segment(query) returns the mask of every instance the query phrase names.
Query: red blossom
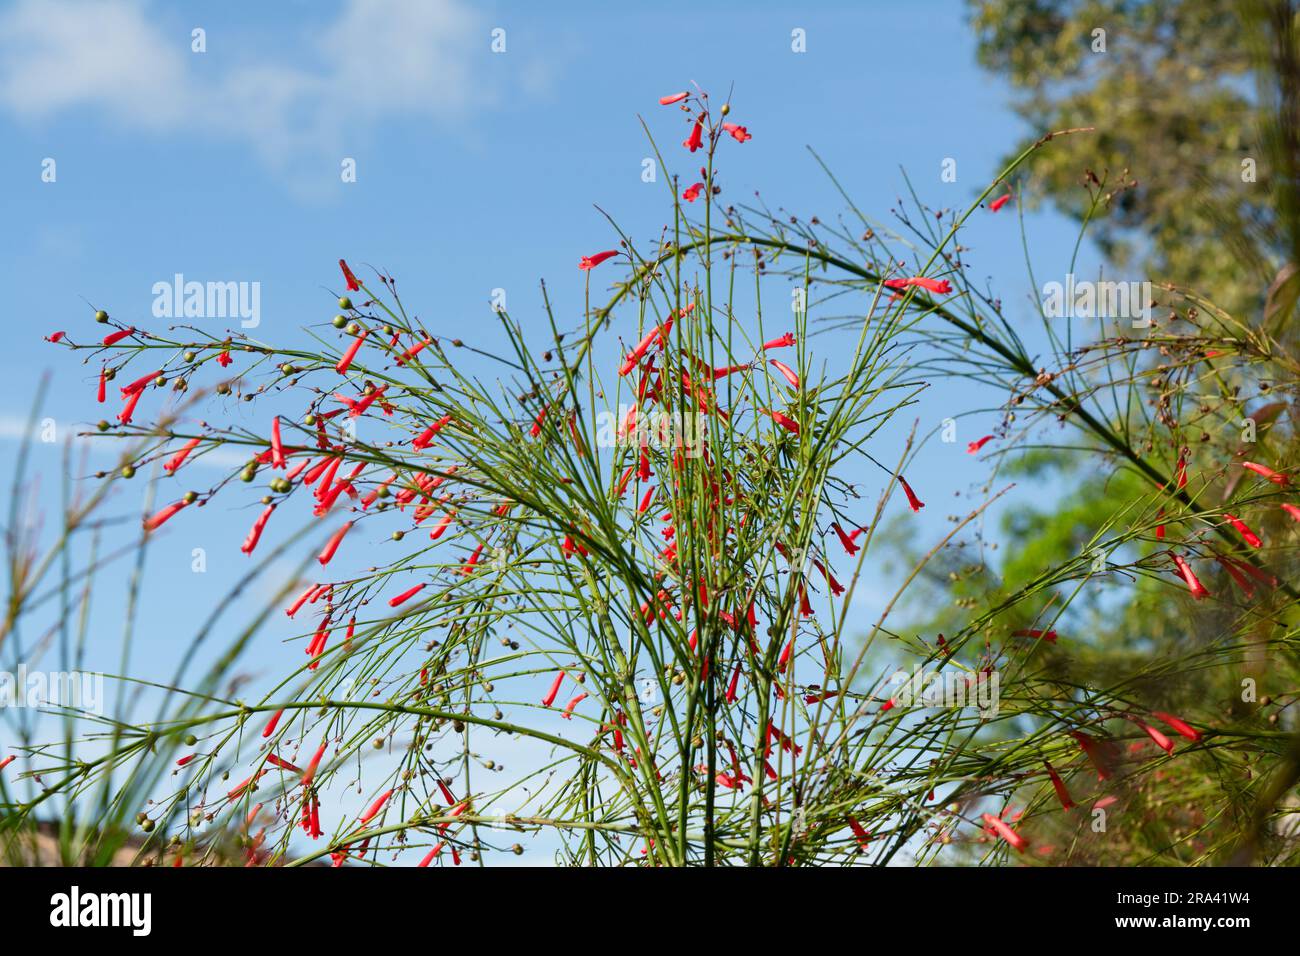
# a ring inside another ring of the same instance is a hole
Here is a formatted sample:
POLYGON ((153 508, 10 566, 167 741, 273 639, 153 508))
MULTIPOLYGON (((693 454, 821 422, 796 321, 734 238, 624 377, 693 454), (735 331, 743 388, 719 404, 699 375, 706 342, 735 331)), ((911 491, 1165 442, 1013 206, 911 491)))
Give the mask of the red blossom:
POLYGON ((144 522, 144 531, 151 531, 155 530, 186 506, 189 502, 185 500, 180 500, 165 507, 144 522))
POLYGON ((350 366, 361 346, 368 335, 368 330, 363 330, 360 335, 356 336, 350 346, 344 353, 335 367, 338 374, 345 374, 350 366))
POLYGON ((921 287, 934 294, 949 294, 952 290, 951 284, 946 280, 935 280, 930 277, 913 277, 887 280, 884 284, 887 288, 898 291, 914 286, 921 287))
POLYGON ((1008 192, 990 202, 989 206, 990 212, 997 212, 1007 204, 1012 198, 1012 193, 1008 192))
POLYGON ((1174 554, 1172 556, 1179 572, 1186 582, 1194 599, 1199 600, 1211 594, 1201 583, 1188 564, 1181 556, 1174 554))
POLYGON ((1024 837, 1017 833, 1002 820, 988 813, 983 813, 982 818, 988 827, 1019 852, 1023 852, 1029 845, 1024 837))
POLYGON ((793 388, 800 389, 800 380, 797 374, 788 366, 784 363, 778 360, 773 359, 768 361, 787 381, 793 388))
POLYGON ((686 91, 664 96, 659 99, 659 104, 665 106, 674 104, 682 101, 689 97, 690 93, 686 91))
POLYGON ((559 691, 566 673, 562 669, 556 676, 549 690, 541 702, 543 707, 551 707, 559 691))
POLYGON ((904 491, 911 509, 915 512, 919 512, 919 510, 925 506, 915 494, 906 479, 899 475, 898 479, 904 491))
POLYGON ((119 330, 104 337, 101 344, 105 347, 110 347, 114 345, 118 342, 131 335, 135 332, 135 327, 119 330))
POLYGON ((994 436, 990 434, 968 444, 967 451, 968 454, 977 454, 987 442, 993 440, 994 436))
POLYGON ((737 141, 743 143, 753 138, 748 132, 746 127, 738 124, 727 122, 723 122, 721 127, 737 141))
POLYGON ((241 551, 246 554, 251 554, 256 547, 267 522, 275 509, 276 505, 272 504, 267 506, 255 521, 241 547, 241 551))
POLYGON ((580 262, 579 269, 584 271, 593 269, 610 258, 619 254, 619 250, 608 250, 588 256, 583 256, 580 262))
POLYGON ((1252 471, 1272 482, 1281 486, 1286 486, 1289 482, 1289 478, 1284 474, 1279 473, 1263 465, 1248 461, 1242 461, 1242 467, 1252 471))
POLYGON ((339 265, 347 284, 348 291, 360 291, 362 287, 360 283, 356 278, 344 259, 339 259, 339 265))
POLYGON ((318 556, 318 560, 322 566, 328 564, 333 557, 344 537, 353 525, 353 521, 348 521, 339 528, 330 538, 318 556))
POLYGON ((421 583, 394 597, 389 600, 390 607, 397 607, 421 591, 426 585, 421 583))
POLYGON ((1243 538, 1251 547, 1258 548, 1262 547, 1262 541, 1246 524, 1234 515, 1225 513, 1224 517, 1229 521, 1243 538))
POLYGON ((1044 762, 1059 801, 1060 801, 1065 812, 1071 810, 1075 805, 1061 777, 1048 761, 1044 762))
POLYGON ((702 141, 703 127, 706 115, 702 113, 696 120, 694 124, 690 135, 687 140, 683 142, 683 146, 693 153, 702 146, 702 141))
POLYGON ((690 202, 694 202, 698 197, 700 193, 704 188, 704 183, 698 182, 692 185, 685 190, 682 195, 683 200, 690 202))
POLYGON ((1163 722, 1180 735, 1194 742, 1199 742, 1202 738, 1201 732, 1174 715, 1157 711, 1152 712, 1152 716, 1163 722))

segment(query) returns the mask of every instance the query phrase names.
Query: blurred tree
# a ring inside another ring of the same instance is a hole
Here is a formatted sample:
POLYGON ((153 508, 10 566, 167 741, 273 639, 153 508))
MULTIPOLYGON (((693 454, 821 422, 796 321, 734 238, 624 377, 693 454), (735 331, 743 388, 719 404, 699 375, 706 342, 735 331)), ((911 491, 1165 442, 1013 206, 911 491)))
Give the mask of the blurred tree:
POLYGON ((1300 262, 1300 130, 1300 46, 1297 42, 1298 4, 1292 0, 969 0, 981 65, 1006 77, 1017 91, 1015 109, 1031 125, 1031 139, 1051 129, 1095 126, 1095 135, 1065 137, 1036 166, 1036 182, 1056 206, 1082 221, 1097 216, 1093 237, 1116 268, 1197 290, 1243 319, 1262 317, 1269 288, 1277 284, 1268 318, 1288 314, 1300 285, 1288 263, 1300 262))

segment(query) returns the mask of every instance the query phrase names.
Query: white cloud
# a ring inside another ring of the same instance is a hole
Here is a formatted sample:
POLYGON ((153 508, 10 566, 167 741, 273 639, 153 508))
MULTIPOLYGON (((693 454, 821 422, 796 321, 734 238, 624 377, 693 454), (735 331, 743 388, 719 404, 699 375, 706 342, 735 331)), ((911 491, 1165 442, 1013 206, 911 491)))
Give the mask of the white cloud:
POLYGON ((21 0, 0 18, 0 102, 21 117, 34 118, 64 109, 85 106, 102 109, 118 121, 149 128, 161 128, 183 119, 187 101, 193 94, 186 81, 182 50, 147 20, 138 1, 122 0, 106 3, 89 3, 76 0, 21 0))
MULTIPOLYGON (((346 0, 335 20, 313 27, 295 26, 296 36, 279 36, 258 53, 220 48, 230 35, 208 36, 208 54, 191 54, 189 27, 179 23, 163 26, 164 7, 155 15, 143 0, 20 0, 0 16, 0 108, 28 121, 46 119, 73 109, 89 109, 125 129, 159 132, 179 129, 252 148, 269 166, 286 171, 330 157, 334 175, 345 146, 382 122, 403 119, 452 120, 503 98, 494 85, 474 75, 490 43, 489 26, 461 0, 346 0), (199 57, 213 58, 198 68, 199 57)), ((535 88, 538 63, 519 63, 524 92, 535 88)))

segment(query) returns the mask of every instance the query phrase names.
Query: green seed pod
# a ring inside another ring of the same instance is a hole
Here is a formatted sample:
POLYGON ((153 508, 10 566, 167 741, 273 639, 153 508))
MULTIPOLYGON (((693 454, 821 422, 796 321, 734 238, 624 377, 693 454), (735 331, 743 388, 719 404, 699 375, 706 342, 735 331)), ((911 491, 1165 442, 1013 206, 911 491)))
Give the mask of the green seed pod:
POLYGON ((353 310, 353 304, 349 297, 344 296, 339 298, 338 303, 340 309, 346 311, 353 310))
POLYGON ((337 329, 342 329, 347 324, 348 320, 346 316, 338 314, 331 320, 331 324, 337 329))
POLYGON ((197 744, 197 737, 191 734, 185 736, 184 740, 185 746, 193 746, 197 744))
POLYGON ((187 362, 191 362, 195 361, 196 357, 196 353, 192 351, 187 351, 183 353, 183 360, 187 362))
POLYGON ((136 471, 134 467, 128 464, 121 469, 121 476, 126 479, 130 479, 134 477, 136 471))
POLYGON ((99 309, 95 314, 95 321, 102 324, 109 322, 109 316, 107 312, 99 309))
POLYGON ((186 492, 182 499, 188 504, 197 500, 199 496, 197 492, 191 490, 186 492))

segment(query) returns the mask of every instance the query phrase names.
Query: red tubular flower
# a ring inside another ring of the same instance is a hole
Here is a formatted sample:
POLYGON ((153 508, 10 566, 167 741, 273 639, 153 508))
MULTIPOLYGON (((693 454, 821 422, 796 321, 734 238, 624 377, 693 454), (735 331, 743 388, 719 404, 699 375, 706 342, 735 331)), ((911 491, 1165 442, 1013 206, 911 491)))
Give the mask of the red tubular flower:
POLYGON ((1061 777, 1048 761, 1044 761, 1048 773, 1057 796, 1062 806, 1063 810, 1068 811, 1072 809, 1075 805, 1061 777))
POLYGON ((159 369, 140 377, 120 390, 123 397, 128 397, 143 391, 152 381, 163 374, 161 369, 159 369))
POLYGON ((285 456, 281 439, 279 415, 273 419, 271 439, 271 450, 272 456, 271 461, 273 469, 283 469, 287 467, 285 456))
POLYGON ((1098 773, 1098 781, 1104 781, 1110 778, 1113 768, 1113 748, 1095 740, 1083 732, 1072 732, 1071 736, 1075 738, 1098 773))
POLYGON ((1229 521, 1243 538, 1251 547, 1258 548, 1262 546, 1262 541, 1245 523, 1235 516, 1230 514, 1225 513, 1224 517, 1229 521))
POLYGON ((1152 716, 1163 722, 1180 735, 1194 742, 1199 742, 1202 738, 1201 732, 1197 730, 1178 717, 1164 712, 1152 712, 1152 716))
POLYGON ((905 479, 899 474, 898 479, 904 491, 911 509, 915 512, 919 512, 919 510, 925 506, 915 494, 905 479))
POLYGON ((461 569, 461 574, 467 576, 472 573, 480 558, 484 548, 484 543, 480 543, 463 565, 461 569))
POLYGON ((847 554, 851 556, 856 554, 860 549, 849 535, 845 533, 837 521, 831 525, 839 538, 842 545, 847 554))
POLYGON ((683 142, 683 146, 693 153, 702 146, 702 137, 704 121, 707 114, 702 113, 696 120, 691 133, 687 140, 683 142))
POLYGON ((348 521, 335 532, 328 541, 319 555, 318 559, 321 565, 326 565, 332 559, 340 544, 343 538, 353 525, 353 521, 348 521))
POLYGON ((228 366, 233 362, 229 349, 225 349, 218 354, 217 358, 218 364, 222 366, 223 368, 228 366))
POLYGON ((182 499, 165 507, 144 522, 144 531, 154 531, 187 505, 189 502, 182 499))
POLYGON ((56 344, 62 340, 67 333, 63 331, 57 331, 45 337, 46 341, 56 344))
POLYGON ((1040 639, 1050 643, 1056 643, 1057 639, 1057 634, 1054 630, 1032 629, 1022 629, 1012 632, 1012 636, 1036 639, 1040 639))
POLYGON ((1242 461, 1242 467, 1252 471, 1272 482, 1281 486, 1289 485, 1289 478, 1285 475, 1259 464, 1247 461, 1242 461))
POLYGON ((200 439, 196 437, 190 440, 163 466, 164 470, 170 473, 174 473, 185 460, 190 452, 199 445, 200 439))
POLYGON ((119 422, 125 425, 131 423, 134 411, 143 393, 142 391, 136 391, 127 396, 124 406, 118 417, 119 422))
POLYGON ((990 434, 968 444, 967 451, 968 454, 975 454, 979 452, 985 444, 995 437, 990 434))
POLYGON ((452 415, 445 415, 413 440, 412 445, 416 450, 421 450, 427 447, 431 443, 434 436, 451 421, 452 415))
POLYGON ((328 741, 321 744, 306 768, 302 777, 301 784, 304 789, 308 788, 314 779, 318 767, 325 753, 328 741))
POLYGON ((276 712, 267 723, 262 734, 264 739, 271 737, 274 733, 280 719, 284 712, 283 708, 276 712))
POLYGON ((2 770, 6 767, 16 759, 16 755, 11 755, 0 760, 0 770, 2 770))
POLYGON ((346 281, 348 291, 360 291, 362 287, 347 264, 344 259, 339 259, 339 265, 346 281))
POLYGON ((797 374, 785 364, 776 359, 768 360, 772 366, 777 369, 793 388, 800 389, 800 380, 797 374))
POLYGON ((860 848, 866 849, 870 839, 870 834, 865 829, 853 816, 848 816, 847 820, 851 829, 858 841, 860 848))
MULTIPOLYGON (((197 754, 189 754, 178 759, 175 763, 177 767, 183 767, 196 758, 197 754)), ((0 767, 4 766, 0 763, 0 767)))
POLYGON ((1169 754, 1173 754, 1174 745, 1161 731, 1133 717, 1128 718, 1144 731, 1156 745, 1169 754))
POLYGON ((1235 563, 1225 557, 1216 555, 1216 560, 1222 565, 1245 595, 1247 599, 1253 599, 1255 592, 1255 588, 1235 563))
POLYGON ((1185 580, 1194 599, 1199 600, 1211 594, 1197 578, 1188 564, 1181 556, 1174 554, 1172 556, 1179 572, 1185 580))
POLYGON ((1295 520, 1300 523, 1300 507, 1291 504, 1283 503, 1281 506, 1283 510, 1295 520))
POLYGON ((444 532, 456 515, 456 511, 453 510, 446 513, 436 526, 431 530, 430 537, 431 540, 437 540, 444 532))
POLYGON ((1008 826, 1005 822, 989 813, 983 813, 982 818, 988 827, 1019 852, 1023 852, 1029 845, 1027 840, 1008 826))
POLYGON ((102 341, 103 347, 110 347, 125 338, 131 335, 135 332, 135 327, 124 329, 108 334, 102 341))
POLYGON ((1009 192, 990 202, 989 208, 991 212, 997 212, 1007 204, 1012 199, 1012 194, 1009 192))
POLYGON ((390 607, 397 607, 418 593, 426 586, 423 582, 394 597, 389 600, 390 607))
POLYGON ((285 612, 288 617, 292 618, 301 607, 310 600, 313 600, 317 594, 324 586, 319 584, 314 584, 301 594, 285 612))
POLYGON ((295 773, 299 774, 303 773, 302 769, 287 761, 272 752, 267 757, 267 762, 278 768, 295 773))
POLYGON ((398 356, 398 364, 403 365, 407 363, 422 351, 426 345, 434 340, 431 338, 427 338, 420 342, 416 342, 415 344, 398 356))
POLYGON ((561 670, 556 676, 548 692, 541 702, 543 707, 551 707, 559 691, 565 676, 565 671, 561 670))
POLYGON ((673 94, 664 96, 659 99, 659 104, 665 106, 674 104, 683 101, 690 95, 689 92, 680 92, 673 94))
POLYGON ((741 666, 738 662, 728 683, 725 699, 727 703, 734 703, 737 698, 738 683, 741 671, 741 666))
POLYGON ((683 200, 690 202, 694 202, 698 197, 700 193, 704 188, 704 183, 698 182, 692 185, 685 190, 682 195, 683 200))
POLYGON ((762 349, 766 351, 777 348, 789 347, 796 344, 796 337, 791 333, 788 332, 778 338, 767 341, 763 344, 762 349))
POLYGON ((898 291, 914 286, 921 287, 934 294, 949 294, 952 290, 951 284, 946 280, 935 280, 930 277, 913 277, 887 280, 884 284, 887 288, 898 291))
POLYGON ((267 506, 255 521, 241 547, 241 551, 246 554, 251 554, 256 547, 267 522, 276 507, 273 503, 267 506))
POLYGON ((363 330, 359 335, 355 337, 352 343, 344 353, 335 367, 338 374, 345 374, 350 366, 364 341, 368 335, 368 330, 363 330))
POLYGON ((564 719, 571 719, 576 706, 589 696, 584 692, 574 697, 568 704, 561 716, 564 719))
POLYGON ((367 393, 349 409, 349 417, 353 418, 360 417, 376 401, 380 399, 388 386, 384 385, 367 393))
POLYGON ((748 132, 745 126, 740 125, 728 122, 722 122, 722 128, 736 140, 742 143, 754 138, 748 132))
POLYGON ((654 486, 650 486, 646 491, 638 507, 637 512, 640 513, 644 513, 649 507, 653 499, 655 489, 654 486))
POLYGON ((394 792, 394 789, 389 789, 374 801, 372 804, 358 820, 359 825, 364 825, 378 815, 394 792))
POLYGON ((774 422, 784 428, 796 435, 800 434, 800 426, 798 422, 780 412, 764 409, 759 409, 759 411, 771 417, 774 422))
POLYGON ((106 366, 101 368, 101 372, 98 380, 97 399, 97 403, 104 403, 106 399, 106 389, 107 379, 106 366))
POLYGON ((671 318, 668 321, 652 329, 627 356, 619 371, 619 376, 625 376, 633 370, 658 338, 665 345, 667 334, 671 326, 671 318))
POLYGON ((639 481, 648 481, 652 474, 650 467, 649 456, 646 448, 642 447, 640 454, 637 475, 639 481))
POLYGON ((581 257, 579 269, 585 271, 593 269, 610 258, 619 254, 619 250, 607 250, 593 255, 581 257))
POLYGON ((438 842, 429 852, 417 865, 417 868, 423 868, 428 867, 441 851, 444 845, 444 842, 438 842))

